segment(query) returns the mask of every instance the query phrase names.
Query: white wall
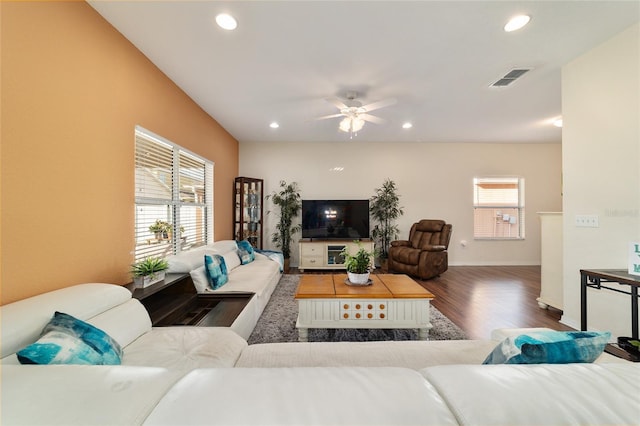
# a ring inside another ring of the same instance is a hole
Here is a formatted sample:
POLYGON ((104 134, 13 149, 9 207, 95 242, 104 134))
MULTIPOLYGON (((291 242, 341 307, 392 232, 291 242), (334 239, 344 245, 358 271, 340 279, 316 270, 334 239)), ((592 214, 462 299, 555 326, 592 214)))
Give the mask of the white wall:
MULTIPOLYGON (((562 75, 563 130, 564 224, 564 313, 562 321, 575 328, 580 327, 580 269, 627 269, 627 248, 630 241, 640 241, 640 40, 639 25, 631 28, 573 61, 563 68, 562 75), (576 214, 594 214, 599 216, 599 228, 579 228, 574 225, 576 214)), ((631 336, 630 297, 609 291, 588 290, 588 329, 610 330, 615 335, 631 336)))
MULTIPOLYGON (((296 181, 300 184, 302 198, 369 199, 386 178, 396 181, 405 213, 398 222, 402 238, 407 238, 411 223, 424 218, 443 219, 453 224, 453 234, 449 252, 450 265, 535 265, 540 263, 540 225, 537 211, 559 211, 561 207, 561 144, 555 144, 388 143, 362 143, 354 139, 338 143, 240 143, 240 175, 265 179, 266 194, 272 192, 281 180, 296 181), (526 218, 525 241, 473 241, 472 177, 486 175, 517 175, 525 178, 526 218), (330 171, 337 166, 345 168, 342 172, 330 171), (460 240, 468 240, 467 247, 461 247, 460 240)), ((273 216, 266 216, 265 241, 269 242, 275 220, 273 216)), ((291 264, 298 265, 297 243, 293 252, 291 264)), ((268 202, 265 209, 272 208, 268 202)))

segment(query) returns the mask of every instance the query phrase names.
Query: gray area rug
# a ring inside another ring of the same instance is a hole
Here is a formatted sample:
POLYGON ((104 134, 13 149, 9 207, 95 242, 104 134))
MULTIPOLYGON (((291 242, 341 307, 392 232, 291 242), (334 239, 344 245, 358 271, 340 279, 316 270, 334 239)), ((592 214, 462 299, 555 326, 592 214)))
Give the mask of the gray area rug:
MULTIPOLYGON (((298 311, 297 303, 294 296, 299 280, 299 275, 283 275, 249 339, 248 344, 284 342, 298 342, 298 333, 295 327, 298 311)), ((371 341, 394 340, 417 340, 417 332, 413 329, 309 329, 308 337, 310 342, 343 341, 371 341)), ((433 326, 429 334, 429 340, 462 340, 466 339, 464 332, 435 308, 431 305, 430 310, 431 322, 433 326)))

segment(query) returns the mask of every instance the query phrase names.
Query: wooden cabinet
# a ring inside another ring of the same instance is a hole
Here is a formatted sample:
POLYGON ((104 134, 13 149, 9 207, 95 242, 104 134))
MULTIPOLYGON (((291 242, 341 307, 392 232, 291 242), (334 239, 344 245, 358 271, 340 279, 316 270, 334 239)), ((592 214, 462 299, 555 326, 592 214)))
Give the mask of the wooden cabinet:
POLYGON ((240 313, 255 294, 247 292, 238 292, 207 294, 198 294, 195 289, 190 274, 166 274, 164 281, 144 288, 136 288, 132 282, 126 286, 132 293, 133 297, 141 302, 149 314, 153 326, 191 325, 200 326, 211 326, 230 327, 240 313))
POLYGON ((234 184, 234 238, 239 241, 242 240, 247 240, 256 248, 263 249, 263 199, 264 183, 262 179, 243 177, 236 177, 234 184))
MULTIPOLYGON (((350 253, 355 254, 359 248, 357 243, 352 240, 307 241, 302 240, 299 244, 300 260, 299 265, 299 269, 302 273, 306 269, 345 269, 344 264, 344 260, 340 253, 347 246, 350 253)), ((373 251, 374 247, 373 241, 366 240, 359 242, 366 251, 373 251)))

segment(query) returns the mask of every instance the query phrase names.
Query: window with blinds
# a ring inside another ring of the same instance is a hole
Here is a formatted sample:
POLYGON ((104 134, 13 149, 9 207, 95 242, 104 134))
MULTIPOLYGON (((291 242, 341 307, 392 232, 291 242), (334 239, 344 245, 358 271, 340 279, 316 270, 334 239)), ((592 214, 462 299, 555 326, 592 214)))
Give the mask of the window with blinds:
POLYGON ((150 257, 163 257, 209 243, 213 241, 213 164, 171 142, 140 127, 135 127, 135 261, 150 257))
POLYGON ((474 238, 479 239, 524 239, 524 179, 516 177, 486 177, 484 178, 474 178, 473 184, 474 194, 474 238))

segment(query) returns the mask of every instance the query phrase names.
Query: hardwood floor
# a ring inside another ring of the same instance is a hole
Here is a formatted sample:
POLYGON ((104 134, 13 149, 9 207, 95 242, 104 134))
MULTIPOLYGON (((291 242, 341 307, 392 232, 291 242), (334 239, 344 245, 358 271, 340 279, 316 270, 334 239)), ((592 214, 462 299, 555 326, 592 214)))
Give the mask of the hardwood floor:
POLYGON ((540 293, 540 266, 450 266, 448 270, 439 277, 429 280, 416 280, 437 297, 431 303, 466 333, 469 339, 488 339, 492 330, 498 328, 546 327, 558 330, 572 330, 559 322, 562 312, 554 308, 542 309, 538 306, 536 299, 540 293))
MULTIPOLYGON (((492 329, 501 328, 546 327, 558 330, 572 330, 559 322, 562 312, 552 308, 546 310, 539 307, 536 300, 540 293, 540 266, 451 266, 442 276, 429 280, 415 280, 435 295, 432 305, 462 329, 469 339, 489 339, 492 329)), ((290 273, 299 273, 293 267, 290 273)), ((316 273, 326 273, 332 271, 317 271, 316 273)))

